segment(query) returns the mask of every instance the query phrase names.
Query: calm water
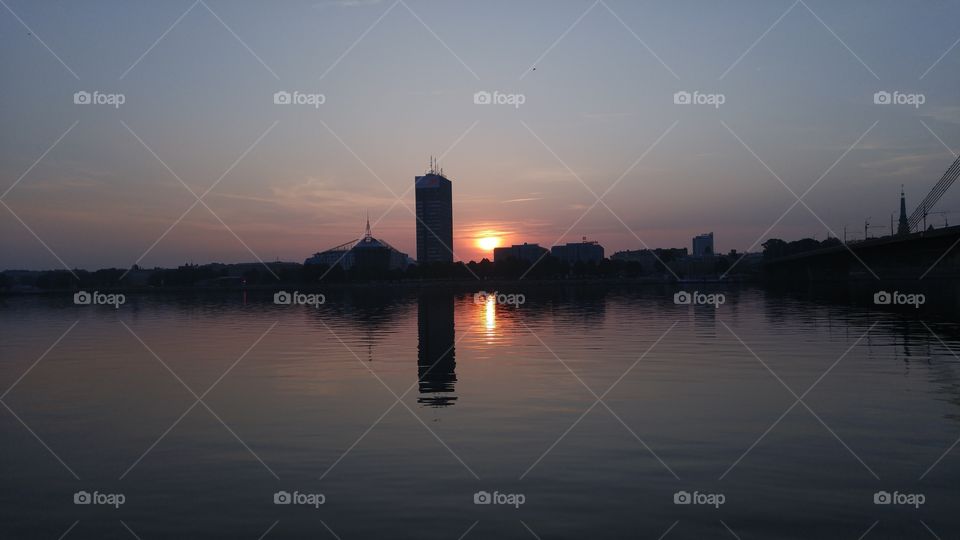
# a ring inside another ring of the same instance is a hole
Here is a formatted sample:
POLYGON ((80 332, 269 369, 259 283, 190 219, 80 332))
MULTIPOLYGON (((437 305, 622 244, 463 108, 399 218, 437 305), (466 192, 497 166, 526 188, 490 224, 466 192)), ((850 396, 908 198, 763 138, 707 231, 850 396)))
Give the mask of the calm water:
POLYGON ((948 349, 960 352, 958 325, 917 312, 901 314, 839 304, 813 303, 752 289, 725 291, 727 302, 718 308, 674 306, 671 290, 532 289, 521 307, 474 302, 473 293, 330 291, 322 307, 276 306, 268 293, 227 293, 211 296, 132 296, 119 308, 74 306, 71 298, 12 298, 1 303, 0 389, 8 409, 0 408, 1 538, 76 538, 330 538, 660 538, 853 538, 946 538, 960 535, 960 447, 942 457, 960 436, 960 361, 948 349), (878 490, 924 496, 922 506, 873 504, 878 490), (73 504, 79 490, 124 496, 122 506, 73 504), (676 491, 723 496, 721 506, 673 504, 676 491), (522 494, 522 506, 474 504, 474 493, 522 494), (324 505, 274 504, 274 493, 324 494, 324 505))

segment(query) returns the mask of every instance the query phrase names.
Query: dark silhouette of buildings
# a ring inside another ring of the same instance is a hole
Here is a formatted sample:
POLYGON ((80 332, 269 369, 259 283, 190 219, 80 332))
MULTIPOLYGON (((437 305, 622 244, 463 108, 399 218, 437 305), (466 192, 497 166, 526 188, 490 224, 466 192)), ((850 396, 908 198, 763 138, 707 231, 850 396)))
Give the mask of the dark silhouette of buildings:
POLYGON ((435 161, 431 158, 431 166, 425 175, 415 177, 416 209, 416 226, 417 260, 419 264, 438 262, 453 263, 452 182, 443 175, 442 170, 438 170, 435 161))
POLYGON ((456 396, 452 395, 456 381, 454 309, 454 298, 452 293, 437 291, 423 291, 418 300, 418 374, 420 395, 418 403, 434 407, 441 407, 451 405, 457 400, 456 396))
POLYGON ((520 245, 513 245, 509 247, 498 247, 494 249, 494 263, 505 262, 510 259, 532 263, 537 261, 548 251, 537 244, 531 244, 525 243, 520 245))
POLYGON ((604 258, 604 248, 595 241, 588 241, 584 238, 583 242, 569 243, 563 245, 559 245, 551 247, 551 254, 560 260, 572 264, 580 262, 591 263, 600 263, 604 258))

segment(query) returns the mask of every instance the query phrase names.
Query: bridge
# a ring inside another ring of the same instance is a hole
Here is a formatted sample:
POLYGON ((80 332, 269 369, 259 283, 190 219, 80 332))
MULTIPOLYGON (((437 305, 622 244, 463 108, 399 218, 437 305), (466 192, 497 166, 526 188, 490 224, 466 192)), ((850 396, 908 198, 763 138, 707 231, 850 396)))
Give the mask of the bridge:
MULTIPOLYGON (((883 237, 845 243, 789 255, 765 261, 764 266, 767 276, 774 279, 834 280, 869 279, 887 279, 960 278, 960 250, 955 249, 960 241, 960 226, 948 227, 937 229, 927 228, 927 215, 936 213, 932 209, 960 175, 960 158, 958 156, 914 211, 907 218, 904 199, 901 191, 900 225, 896 233, 883 237)), ((865 236, 869 231, 869 225, 865 225, 865 236)))
POLYGON ((764 266, 767 276, 772 279, 835 280, 880 279, 884 280, 919 279, 960 279, 960 225, 937 229, 930 229, 904 235, 896 235, 854 242, 803 252, 765 261, 764 266))

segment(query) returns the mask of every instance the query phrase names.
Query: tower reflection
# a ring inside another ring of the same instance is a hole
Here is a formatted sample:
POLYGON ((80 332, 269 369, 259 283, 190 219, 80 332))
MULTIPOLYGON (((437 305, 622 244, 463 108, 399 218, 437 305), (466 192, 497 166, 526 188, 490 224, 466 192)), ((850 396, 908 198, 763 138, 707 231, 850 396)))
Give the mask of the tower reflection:
POLYGON ((456 380, 455 363, 454 297, 452 293, 425 291, 420 294, 418 301, 418 371, 420 396, 417 402, 426 406, 441 407, 452 405, 457 398, 453 393, 456 380))

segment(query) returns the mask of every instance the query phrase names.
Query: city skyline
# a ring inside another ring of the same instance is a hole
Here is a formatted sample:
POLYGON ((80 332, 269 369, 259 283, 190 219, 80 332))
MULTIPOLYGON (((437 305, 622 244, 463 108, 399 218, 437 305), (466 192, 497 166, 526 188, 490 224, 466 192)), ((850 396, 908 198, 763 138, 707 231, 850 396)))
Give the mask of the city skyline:
MULTIPOLYGON (((0 268, 31 269, 174 266, 190 261, 302 260, 306 255, 359 235, 367 208, 375 228, 404 253, 416 253, 409 172, 422 170, 423 155, 437 154, 456 184, 454 253, 464 262, 493 256, 478 240, 498 236, 501 245, 529 242, 550 246, 588 237, 615 251, 683 246, 703 231, 716 231, 719 252, 756 250, 766 238, 795 239, 862 230, 864 219, 883 227, 897 211, 901 184, 912 209, 950 163, 960 138, 960 110, 951 101, 960 63, 950 22, 960 8, 943 4, 918 10, 892 3, 868 12, 873 32, 862 29, 863 10, 814 2, 740 6, 728 13, 711 7, 661 6, 649 10, 624 2, 570 2, 545 11, 536 4, 450 7, 415 2, 294 2, 270 9, 255 4, 206 2, 146 6, 132 18, 123 3, 64 7, 13 1, 0 21, 9 97, 0 114, 7 126, 0 162, 4 182, 0 268), (125 30, 90 32, 97 22, 124 19, 125 30), (510 8, 514 22, 504 25, 495 10, 510 8), (504 35, 503 42, 479 48, 492 35, 504 35)), ((939 210, 960 211, 960 194, 948 193, 939 210)), ((936 216, 937 227, 956 216, 936 216)))

